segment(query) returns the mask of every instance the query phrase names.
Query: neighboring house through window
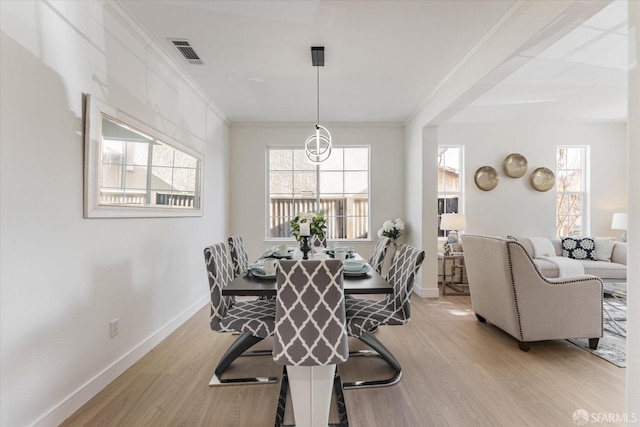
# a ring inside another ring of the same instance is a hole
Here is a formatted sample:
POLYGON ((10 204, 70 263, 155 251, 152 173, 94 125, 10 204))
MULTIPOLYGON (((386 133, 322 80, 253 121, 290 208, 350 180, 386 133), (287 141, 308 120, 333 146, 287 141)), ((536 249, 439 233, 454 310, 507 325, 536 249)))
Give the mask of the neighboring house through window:
POLYGON ((556 228, 557 236, 589 235, 589 220, 588 216, 589 206, 588 194, 589 180, 588 166, 589 162, 589 151, 587 146, 557 146, 556 184, 556 228))
POLYGON ((160 207, 170 206, 184 208, 198 208, 200 204, 200 161, 195 157, 140 131, 135 131, 123 123, 107 117, 103 117, 103 137, 100 161, 101 165, 99 181, 100 189, 100 205, 110 205, 160 207))
POLYGON ((327 218, 327 239, 369 239, 369 160, 370 148, 366 146, 351 146, 349 147, 334 147, 328 160, 318 165, 312 164, 306 157, 304 148, 276 147, 267 147, 267 166, 268 206, 266 231, 267 239, 281 239, 290 237, 290 221, 299 212, 322 212, 327 218))
POLYGON ((442 213, 463 213, 463 146, 447 145, 440 145, 438 148, 438 237, 445 237, 448 233, 440 228, 440 222, 442 213))

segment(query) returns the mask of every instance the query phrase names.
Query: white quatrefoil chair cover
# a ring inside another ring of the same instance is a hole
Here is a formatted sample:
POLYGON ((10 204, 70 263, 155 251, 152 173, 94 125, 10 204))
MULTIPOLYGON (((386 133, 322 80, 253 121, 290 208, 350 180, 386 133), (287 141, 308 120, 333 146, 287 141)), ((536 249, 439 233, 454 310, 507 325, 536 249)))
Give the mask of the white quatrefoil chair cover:
POLYGON ((274 339, 273 358, 277 364, 285 365, 290 386, 296 426, 327 426, 336 364, 345 362, 349 356, 343 285, 343 263, 339 260, 327 259, 325 260, 281 260, 277 275, 276 321, 274 339))

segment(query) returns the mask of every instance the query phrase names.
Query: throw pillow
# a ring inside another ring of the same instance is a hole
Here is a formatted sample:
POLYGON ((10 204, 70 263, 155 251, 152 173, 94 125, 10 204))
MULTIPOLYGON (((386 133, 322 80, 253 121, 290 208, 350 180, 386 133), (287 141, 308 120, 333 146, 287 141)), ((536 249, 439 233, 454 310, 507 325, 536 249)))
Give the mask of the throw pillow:
POLYGON ((543 237, 529 237, 529 240, 531 243, 533 251, 533 258, 547 257, 551 257, 556 256, 556 251, 554 246, 552 242, 549 238, 543 237))
POLYGON ((594 237, 595 251, 595 256, 597 260, 610 262, 615 242, 615 238, 610 238, 594 237))
POLYGON ((562 242, 563 256, 566 257, 579 260, 596 260, 595 255, 595 246, 594 239, 590 237, 563 237, 562 242))

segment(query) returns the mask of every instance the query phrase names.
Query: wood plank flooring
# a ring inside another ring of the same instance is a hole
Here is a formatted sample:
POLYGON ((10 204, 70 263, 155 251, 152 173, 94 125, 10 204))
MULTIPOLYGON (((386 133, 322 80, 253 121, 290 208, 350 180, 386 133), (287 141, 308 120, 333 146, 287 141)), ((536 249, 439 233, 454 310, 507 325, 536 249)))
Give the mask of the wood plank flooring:
MULTIPOLYGON (((403 366, 404 375, 400 383, 391 387, 344 391, 351 427, 427 426, 574 426, 572 415, 578 408, 593 413, 623 414, 625 398, 625 371, 563 340, 533 343, 528 354, 519 350, 515 340, 491 325, 478 322, 471 310, 469 297, 447 296, 437 300, 412 298, 412 321, 406 326, 382 327, 376 335, 396 356, 403 366)), ((62 426, 227 426, 250 427, 273 426, 280 384, 220 387, 209 387, 208 382, 221 355, 237 336, 212 332, 208 325, 208 308, 204 308, 154 349, 64 422, 62 426)), ((344 381, 388 376, 390 369, 378 358, 351 358, 337 369, 344 381)), ((279 376, 281 369, 267 357, 240 357, 228 371, 227 376, 249 375, 279 376)), ((350 340, 351 348, 364 348, 359 342, 350 340)), ((272 341, 266 340, 258 348, 269 348, 272 341)))

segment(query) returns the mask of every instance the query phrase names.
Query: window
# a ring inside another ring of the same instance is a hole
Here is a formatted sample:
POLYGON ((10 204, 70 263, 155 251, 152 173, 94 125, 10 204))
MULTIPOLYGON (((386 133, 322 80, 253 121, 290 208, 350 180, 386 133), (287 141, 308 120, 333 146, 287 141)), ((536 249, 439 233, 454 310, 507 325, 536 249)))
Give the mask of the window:
POLYGON ((303 148, 267 147, 268 183, 268 208, 267 239, 290 238, 290 221, 299 212, 322 212, 327 218, 327 239, 369 239, 369 156, 370 148, 366 146, 354 146, 350 147, 334 147, 329 159, 317 166, 309 162, 303 148))
POLYGON ((440 222, 442 213, 463 213, 463 150, 463 146, 440 145, 438 148, 438 237, 445 237, 448 233, 440 228, 440 222))
POLYGON ((558 236, 570 236, 585 235, 589 233, 587 213, 588 209, 588 146, 557 146, 556 186, 556 231, 558 236))

